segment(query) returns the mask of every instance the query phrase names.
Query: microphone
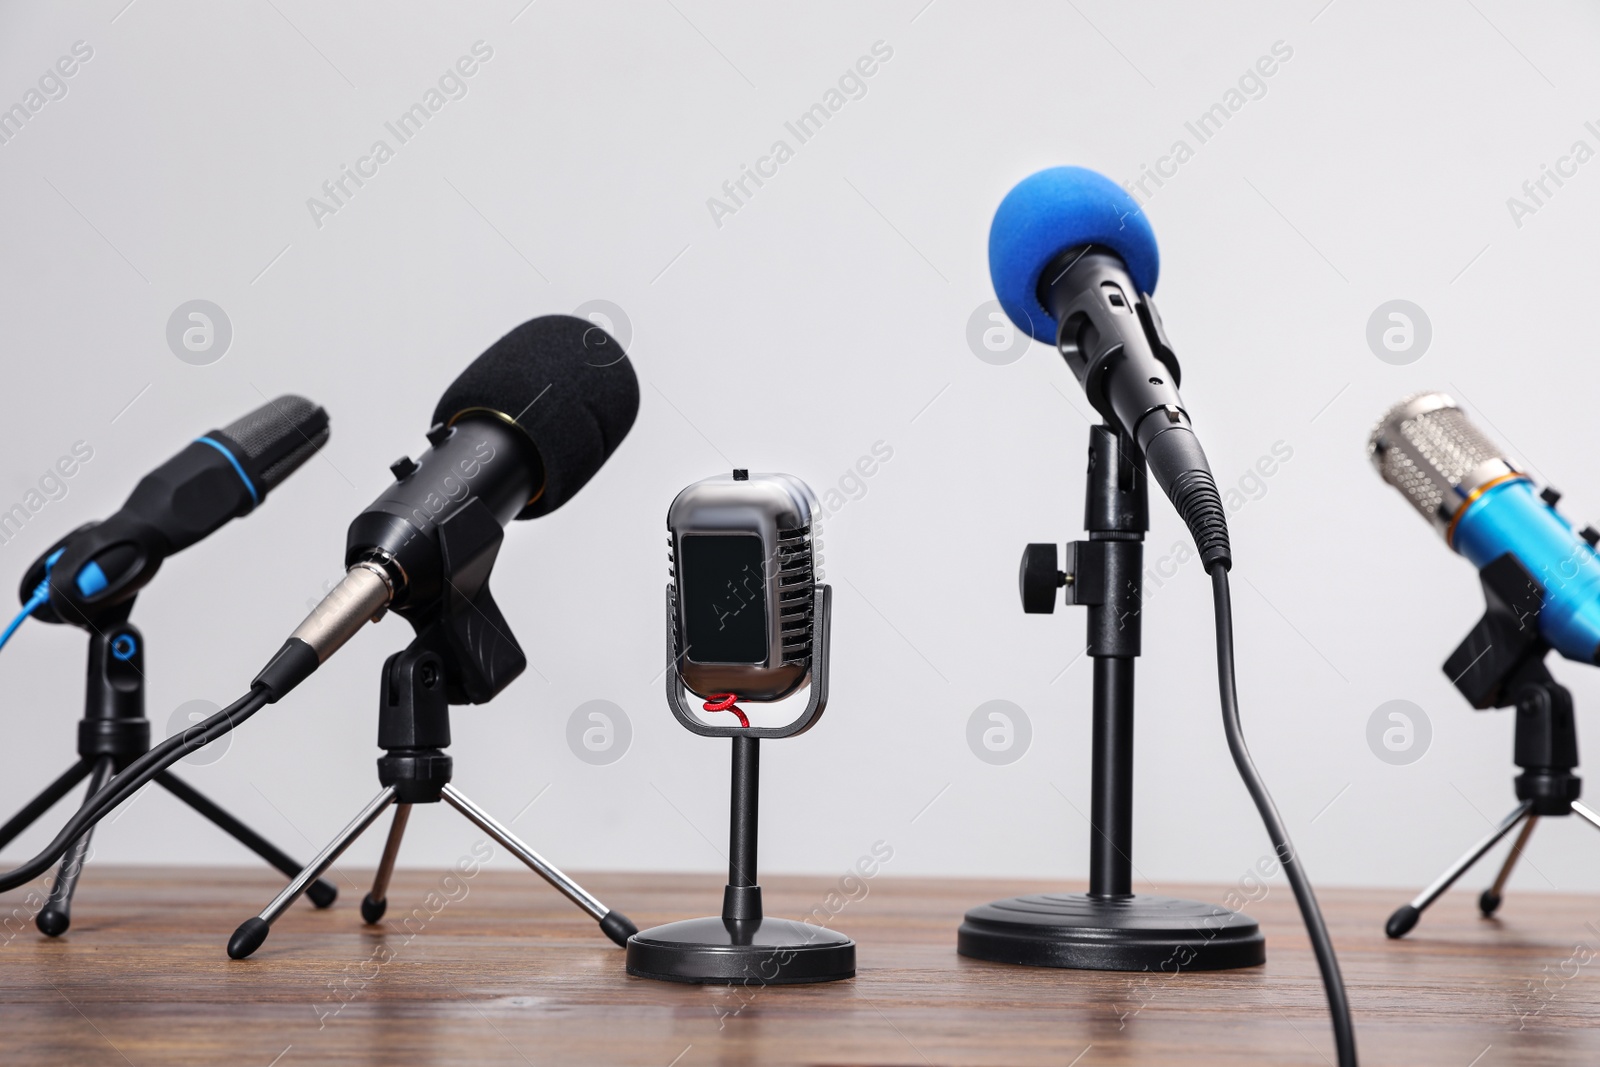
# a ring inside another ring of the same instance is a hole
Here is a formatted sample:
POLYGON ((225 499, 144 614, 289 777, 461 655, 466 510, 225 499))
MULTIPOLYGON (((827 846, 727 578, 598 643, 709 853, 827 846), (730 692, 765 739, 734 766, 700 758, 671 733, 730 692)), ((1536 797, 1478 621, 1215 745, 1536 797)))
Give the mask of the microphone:
POLYGON ((667 588, 667 703, 678 723, 698 736, 731 738, 728 871, 721 915, 676 921, 635 933, 627 940, 626 970, 631 976, 674 982, 733 984, 757 977, 764 984, 796 984, 842 980, 856 977, 856 945, 850 938, 821 926, 767 915, 758 878, 760 740, 794 737, 814 727, 826 707, 829 682, 831 590, 819 580, 818 500, 809 486, 796 476, 737 470, 690 484, 675 497, 668 512, 670 582, 667 588), (808 685, 805 710, 782 726, 753 726, 738 702, 778 702, 808 685), (686 689, 705 699, 704 713, 729 713, 738 724, 712 725, 693 712, 683 694, 686 689))
POLYGON ((777 701, 791 694, 811 680, 820 525, 813 520, 819 505, 813 492, 802 480, 786 474, 754 474, 742 469, 697 482, 678 493, 668 512, 674 664, 685 688, 706 699, 729 692, 748 702, 777 701))
POLYGON ((152 579, 165 559, 205 538, 232 519, 252 512, 272 491, 325 444, 329 436, 329 416, 323 408, 300 396, 284 395, 261 406, 222 429, 206 433, 141 479, 122 508, 102 522, 88 524, 72 532, 31 566, 21 585, 21 597, 26 604, 48 576, 48 599, 33 612, 35 617, 50 623, 68 622, 88 628, 123 610, 152 579))
MULTIPOLYGON (((348 528, 345 557, 347 573, 293 633, 252 685, 265 687, 273 703, 306 678, 367 623, 391 609, 409 621, 421 636, 437 620, 448 597, 461 595, 444 581, 451 527, 544 516, 562 506, 593 477, 632 428, 639 402, 637 378, 619 343, 589 320, 567 315, 549 315, 530 320, 503 336, 460 374, 437 403, 427 438, 432 447, 415 460, 403 456, 390 467, 396 479, 348 528)), ((455 628, 438 635, 485 669, 485 679, 447 678, 452 703, 483 703, 524 670, 523 653, 503 635, 508 628, 483 583, 470 633, 455 628)), ((485 583, 493 554, 481 563, 485 583)))
POLYGON ((1533 484, 1445 393, 1416 394, 1391 407, 1374 429, 1369 440, 1369 456, 1384 481, 1397 489, 1444 538, 1447 545, 1482 570, 1509 553, 1542 588, 1542 605, 1536 613, 1539 635, 1566 659, 1600 665, 1600 557, 1593 547, 1600 538, 1590 526, 1577 533, 1555 507, 1560 495, 1548 487, 1536 494, 1533 484))
POLYGON ((1079 167, 1056 167, 1037 172, 1017 184, 1003 199, 990 226, 989 251, 991 277, 999 303, 1015 325, 1034 339, 1056 346, 1097 412, 1144 455, 1150 473, 1175 506, 1195 539, 1205 571, 1232 566, 1224 505, 1178 389, 1180 370, 1151 298, 1159 272, 1159 254, 1153 233, 1139 205, 1119 186, 1099 173, 1079 167))
MULTIPOLYGON (((1159 252, 1147 218, 1128 192, 1101 174, 1080 167, 1056 167, 1037 172, 1012 187, 995 212, 989 239, 990 273, 998 300, 1014 324, 1034 339, 1054 345, 1117 440, 1117 497, 1131 490, 1138 507, 1098 517, 1118 536, 1143 536, 1143 475, 1146 469, 1174 505, 1189 530, 1212 585, 1219 688, 1225 734, 1234 763, 1257 808, 1299 906, 1324 983, 1340 1067, 1354 1067, 1357 1061, 1353 1024, 1334 948, 1313 892, 1281 818, 1245 744, 1238 705, 1230 590, 1231 550, 1223 501, 1178 389, 1181 372, 1151 297, 1159 275, 1159 252)), ((1087 599, 1074 589, 1076 602, 1097 605, 1112 598, 1109 590, 1093 589, 1087 599)), ((1024 556, 1025 606, 1034 602, 1027 589, 1029 558, 1024 556)), ((1095 497, 1090 496, 1090 529, 1095 529, 1095 497)), ((1101 683, 1100 663, 1118 656, 1097 657, 1096 682, 1101 683)), ((1053 574, 1058 585, 1075 576, 1053 574)))
POLYGON ((184 756, 231 731, 296 687, 365 625, 392 609, 414 625, 423 651, 444 650, 447 703, 483 703, 509 684, 526 664, 486 586, 505 523, 550 513, 575 495, 604 464, 632 427, 638 408, 638 381, 619 343, 589 321, 564 314, 531 319, 504 336, 465 369, 440 399, 428 435, 432 448, 414 461, 404 457, 390 466, 396 481, 353 521, 347 534, 346 575, 289 637, 241 698, 179 735, 171 736, 134 761, 89 798, 43 851, 0 877, 0 892, 35 878, 109 810, 184 756))

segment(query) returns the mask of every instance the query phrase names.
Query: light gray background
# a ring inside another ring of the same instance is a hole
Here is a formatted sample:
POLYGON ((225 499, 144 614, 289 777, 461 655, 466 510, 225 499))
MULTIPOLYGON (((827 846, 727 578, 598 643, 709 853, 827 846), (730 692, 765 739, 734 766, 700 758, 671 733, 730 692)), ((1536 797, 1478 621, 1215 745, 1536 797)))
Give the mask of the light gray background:
MULTIPOLYGON (((1014 575, 1023 543, 1079 536, 1087 404, 1049 347, 994 366, 968 348, 968 319, 989 299, 987 224, 1004 191, 1038 167, 1077 162, 1125 180, 1153 162, 1279 40, 1294 54, 1147 204, 1165 258, 1157 298, 1186 371, 1184 391, 1220 479, 1235 486, 1281 441, 1293 453, 1233 517, 1242 698, 1248 738, 1317 880, 1412 887, 1429 879, 1511 806, 1511 716, 1468 710, 1438 668, 1481 609, 1476 577, 1366 464, 1365 434, 1388 404, 1418 388, 1447 388, 1586 517, 1600 515, 1593 451, 1592 247, 1600 216, 1600 162, 1590 162, 1519 228, 1506 200, 1591 132, 1600 16, 1590 4, 1481 1, 1188 4, 898 2, 760 5, 681 0, 599 5, 549 0, 444 5, 108 2, 10 5, 0 17, 0 104, 11 105, 79 39, 94 56, 0 153, 5 418, 0 427, 0 504, 10 507, 79 439, 95 456, 0 554, 6 584, 60 533, 115 509, 139 476, 192 438, 285 391, 304 392, 332 412, 332 443, 257 513, 169 562, 135 613, 148 638, 149 710, 158 732, 187 700, 231 701, 338 571, 346 523, 383 487, 391 459, 419 449, 435 397, 467 361, 521 320, 603 298, 627 310, 643 400, 635 430, 592 484, 558 514, 510 530, 494 587, 531 660, 529 672, 490 706, 455 713, 457 783, 567 868, 718 869, 725 846, 727 749, 679 729, 659 693, 665 509, 678 488, 731 466, 788 471, 826 492, 881 440, 894 454, 826 526, 826 575, 836 588, 834 698, 819 729, 764 754, 763 869, 839 873, 882 838, 896 849, 885 874, 1044 876, 1077 886, 1087 871, 1089 683, 1081 614, 1022 615, 1014 575), (306 204, 480 39, 494 58, 334 216, 315 226, 306 204), (714 224, 706 200, 761 154, 879 40, 893 57, 737 214, 714 224), (209 367, 181 363, 165 343, 167 316, 190 299, 214 300, 232 320, 232 348, 209 367), (1410 366, 1382 363, 1365 341, 1369 315, 1391 299, 1413 300, 1432 320, 1432 347, 1410 366), (631 750, 599 767, 568 749, 568 716, 588 700, 615 701, 631 719, 631 750), (1431 721, 1431 748, 1410 765, 1384 763, 1367 744, 1368 718, 1389 700, 1413 701, 1431 721), (993 699, 1023 708, 1033 737, 1022 759, 995 766, 968 748, 969 717, 993 699)), ((1241 879, 1268 847, 1228 758, 1217 716, 1208 584, 1193 560, 1149 594, 1138 701, 1137 884, 1241 879)), ((410 630, 390 619, 362 635, 302 689, 240 730, 224 757, 185 774, 285 846, 307 856, 374 793, 376 673, 410 630)), ((0 658, 4 732, 0 809, 18 806, 71 758, 85 643, 75 631, 29 624, 0 658)), ((254 859, 164 795, 145 793, 98 834, 95 856, 110 861, 253 863, 254 859)), ((1600 838, 1570 819, 1541 828, 1518 887, 1600 888, 1600 838)), ((414 820, 402 862, 439 867, 467 853, 476 833, 436 808, 414 820)), ((1185 541, 1169 505, 1153 500, 1150 566, 1185 541)), ((1594 673, 1559 662, 1588 726, 1600 694, 1594 673)), ((350 864, 375 861, 377 832, 350 853, 350 864)), ((20 859, 46 838, 36 830, 6 853, 20 859)))

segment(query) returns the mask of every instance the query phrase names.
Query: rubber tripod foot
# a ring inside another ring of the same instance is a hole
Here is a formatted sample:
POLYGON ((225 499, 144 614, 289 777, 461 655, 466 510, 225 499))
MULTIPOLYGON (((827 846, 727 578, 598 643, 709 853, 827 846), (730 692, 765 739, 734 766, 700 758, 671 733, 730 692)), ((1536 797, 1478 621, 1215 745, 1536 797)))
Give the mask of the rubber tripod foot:
POLYGON ((600 920, 599 925, 608 938, 619 946, 626 947, 631 936, 638 932, 637 926, 627 917, 618 911, 612 910, 607 913, 605 917, 600 920))
POLYGON ((378 923, 386 912, 387 900, 374 900, 370 893, 364 896, 360 906, 360 911, 364 922, 370 925, 374 925, 378 923))
POLYGON ((1502 897, 1491 889, 1486 889, 1479 898, 1479 905, 1481 913, 1484 918, 1491 918, 1499 908, 1502 902, 1502 897))
POLYGON ((238 927, 228 942, 227 953, 230 958, 237 960, 246 958, 256 951, 266 939, 270 931, 270 924, 258 916, 247 920, 238 927))
POLYGON ((1399 908, 1391 915, 1386 924, 1385 931, 1388 937, 1392 939, 1397 939, 1402 937, 1414 928, 1421 915, 1420 909, 1408 904, 1399 908))
POLYGON ((69 929, 70 923, 70 915, 66 912, 48 907, 39 912, 36 918, 36 926, 41 933, 51 937, 59 937, 69 929))
POLYGON ((324 909, 332 905, 338 897, 338 890, 336 886, 324 879, 318 879, 309 886, 306 894, 317 909, 324 909))

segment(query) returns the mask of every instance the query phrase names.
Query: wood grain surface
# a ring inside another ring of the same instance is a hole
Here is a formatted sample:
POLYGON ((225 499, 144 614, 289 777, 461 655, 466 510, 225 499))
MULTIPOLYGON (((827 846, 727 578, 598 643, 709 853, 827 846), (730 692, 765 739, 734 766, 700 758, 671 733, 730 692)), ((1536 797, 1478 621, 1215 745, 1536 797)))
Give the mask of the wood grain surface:
MULTIPOLYGON (((271 876, 250 869, 112 868, 89 866, 69 933, 55 942, 25 922, 36 898, 21 890, 0 896, 0 1064, 98 1065, 504 1064, 761 1065, 1329 1065, 1333 1057, 1320 984, 1288 890, 1277 886, 1250 910, 1268 934, 1268 964, 1248 971, 1163 976, 1032 970, 965 960, 954 953, 955 930, 966 907, 1013 893, 1057 888, 1025 883, 876 878, 829 923, 859 942, 859 978, 824 986, 748 988, 678 986, 628 978, 622 956, 588 919, 531 875, 488 870, 452 881, 444 872, 401 871, 383 925, 364 928, 358 915, 364 872, 342 872, 340 901, 325 912, 297 903, 253 959, 233 963, 223 953, 228 934, 282 885, 271 876)), ((1405 942, 1387 942, 1380 927, 1403 893, 1328 889, 1322 895, 1355 1007, 1363 1064, 1459 1067, 1600 1065, 1600 899, 1526 893, 1509 895, 1498 921, 1482 921, 1468 892, 1445 897, 1405 942)), ((722 880, 710 875, 608 874, 583 878, 584 885, 644 926, 717 911, 722 880)), ((829 878, 769 877, 767 913, 800 917, 829 899, 829 878)), ((1184 895, 1219 900, 1221 891, 1190 887, 1184 895)))

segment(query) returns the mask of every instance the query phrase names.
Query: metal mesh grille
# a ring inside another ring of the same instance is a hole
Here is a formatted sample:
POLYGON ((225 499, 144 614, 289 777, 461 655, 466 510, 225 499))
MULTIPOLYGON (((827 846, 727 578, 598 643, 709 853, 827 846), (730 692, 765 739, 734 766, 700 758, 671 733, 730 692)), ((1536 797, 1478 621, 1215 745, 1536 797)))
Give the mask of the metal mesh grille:
POLYGON ((797 664, 809 663, 812 649, 814 594, 813 546, 810 526, 781 533, 776 551, 778 572, 779 602, 779 618, 782 635, 783 662, 797 664))
POLYGON ((1369 454, 1384 480, 1399 490, 1429 521, 1438 521, 1447 491, 1461 488, 1463 481, 1490 462, 1504 463, 1502 450, 1477 428, 1446 394, 1426 393, 1409 397, 1393 407, 1376 426, 1369 440, 1369 454))
POLYGON ((330 433, 329 428, 324 427, 308 438, 303 438, 301 445, 282 458, 265 469, 261 478, 265 490, 271 491, 304 463, 328 441, 330 433))
POLYGON ((319 410, 315 403, 297 395, 285 395, 268 402, 225 427, 222 432, 239 445, 252 461, 276 456, 262 472, 263 489, 270 491, 307 460, 329 439, 329 428, 324 424, 311 428, 322 420, 315 418, 319 410))

